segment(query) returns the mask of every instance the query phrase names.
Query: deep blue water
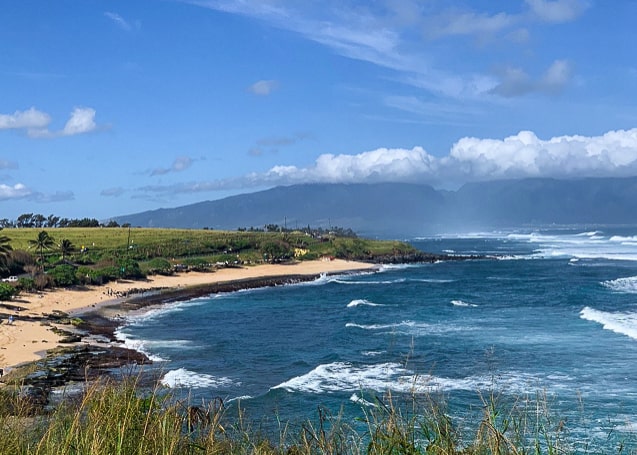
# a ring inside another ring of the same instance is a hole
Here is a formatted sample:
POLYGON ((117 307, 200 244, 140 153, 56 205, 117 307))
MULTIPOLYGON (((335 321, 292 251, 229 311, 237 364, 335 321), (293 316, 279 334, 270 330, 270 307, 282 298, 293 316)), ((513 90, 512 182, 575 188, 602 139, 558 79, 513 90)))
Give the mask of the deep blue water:
POLYGON ((564 420, 572 434, 587 443, 616 444, 607 440, 608 434, 636 448, 637 407, 637 228, 600 228, 596 230, 566 229, 489 233, 416 239, 411 243, 428 252, 499 254, 501 259, 384 267, 377 273, 320 278, 317 282, 219 295, 173 304, 130 319, 120 333, 127 343, 162 360, 155 365, 163 370, 164 382, 194 400, 222 397, 228 403, 238 403, 255 419, 276 415, 283 421, 299 422, 316 418, 319 404, 337 414, 341 408, 347 415, 360 416, 370 400, 387 392, 427 391, 444 394, 452 412, 462 416, 480 407, 480 395, 496 389, 505 399, 545 393, 555 415, 564 420))

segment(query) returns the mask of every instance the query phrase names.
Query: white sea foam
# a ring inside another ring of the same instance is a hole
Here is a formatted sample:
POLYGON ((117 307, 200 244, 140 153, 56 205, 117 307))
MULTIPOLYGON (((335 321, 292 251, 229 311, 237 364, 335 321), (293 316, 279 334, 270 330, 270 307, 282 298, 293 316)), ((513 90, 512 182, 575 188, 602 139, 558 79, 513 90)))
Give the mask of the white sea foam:
POLYGON ((364 325, 353 323, 346 323, 346 327, 359 328, 365 330, 383 330, 401 328, 430 328, 431 325, 424 323, 417 323, 413 321, 403 321, 399 323, 381 324, 374 324, 364 325))
POLYGON ((378 356, 383 354, 387 352, 385 351, 363 351, 361 354, 365 356, 372 357, 378 356))
POLYGON ((408 372, 397 363, 388 363, 356 367, 349 363, 337 362, 318 366, 307 374, 293 378, 272 388, 275 389, 281 388, 290 391, 299 391, 309 393, 318 393, 361 390, 362 389, 385 390, 390 380, 397 379, 401 376, 407 375, 408 372))
POLYGON ((165 304, 158 306, 143 309, 142 311, 130 313, 126 315, 125 319, 127 322, 132 324, 148 322, 173 313, 181 312, 188 308, 204 305, 208 300, 208 298, 202 298, 198 298, 177 302, 165 304))
POLYGON ((141 340, 133 338, 127 334, 122 332, 121 328, 114 331, 115 338, 123 344, 125 348, 139 352, 145 355, 149 359, 154 362, 162 362, 168 360, 156 355, 151 353, 148 346, 149 342, 146 340, 141 340))
POLYGON ((347 285, 384 285, 402 283, 408 280, 405 278, 398 278, 400 279, 388 280, 370 280, 366 281, 362 280, 333 279, 332 282, 347 285))
MULTIPOLYGON (((551 382, 547 379, 528 374, 517 372, 509 372, 501 374, 496 377, 488 376, 476 376, 461 378, 449 378, 416 374, 397 363, 385 363, 373 365, 356 366, 346 362, 337 362, 318 366, 308 373, 293 378, 272 388, 275 389, 284 389, 290 392, 317 393, 353 392, 364 390, 373 390, 379 392, 384 392, 388 390, 399 392, 417 392, 463 390, 472 391, 498 389, 517 393, 535 391, 551 382)), ((558 387, 570 382, 561 378, 558 387)))
POLYGON ((247 400, 255 398, 249 395, 242 395, 244 396, 240 396, 232 398, 225 400, 227 404, 228 403, 235 401, 242 401, 247 400))
POLYGON ((466 326, 461 326, 450 324, 431 324, 407 320, 396 323, 380 324, 359 324, 351 322, 345 324, 346 328, 352 328, 364 330, 374 331, 378 334, 388 333, 399 334, 404 334, 414 336, 422 336, 431 334, 435 334, 455 332, 466 332, 476 330, 476 327, 466 326))
POLYGON ((351 395, 350 400, 351 401, 360 405, 362 405, 368 407, 376 407, 377 405, 363 398, 360 394, 356 393, 355 393, 351 395))
POLYGON ((383 264, 379 267, 379 271, 382 272, 386 272, 396 270, 402 270, 412 268, 419 268, 424 266, 426 264, 412 264, 400 263, 398 264, 383 264))
POLYGON ((372 302, 365 299, 355 299, 350 302, 346 307, 351 308, 359 306, 373 306, 371 307, 378 306, 384 306, 384 305, 372 302))
POLYGON ((586 306, 580 313, 581 318, 587 320, 601 324, 604 329, 617 333, 625 335, 636 340, 637 340, 637 313, 630 313, 610 312, 600 311, 586 306))
POLYGON ((412 282, 431 283, 439 284, 448 283, 454 282, 456 280, 448 279, 441 279, 427 278, 424 278, 420 279, 409 279, 408 281, 412 282))
POLYGON ((478 305, 460 300, 451 300, 451 304, 455 306, 462 307, 478 307, 478 305))
POLYGON ((590 237, 599 236, 603 234, 601 231, 590 231, 586 232, 583 232, 575 235, 578 236, 583 236, 590 237))
POLYGON ((616 292, 635 294, 637 293, 637 276, 628 277, 620 278, 613 280, 609 280, 601 282, 602 285, 616 292))
POLYGON ((170 371, 164 375, 160 382, 167 387, 175 388, 179 387, 194 388, 217 388, 235 385, 239 385, 230 379, 225 377, 216 377, 209 375, 196 373, 183 368, 170 371))

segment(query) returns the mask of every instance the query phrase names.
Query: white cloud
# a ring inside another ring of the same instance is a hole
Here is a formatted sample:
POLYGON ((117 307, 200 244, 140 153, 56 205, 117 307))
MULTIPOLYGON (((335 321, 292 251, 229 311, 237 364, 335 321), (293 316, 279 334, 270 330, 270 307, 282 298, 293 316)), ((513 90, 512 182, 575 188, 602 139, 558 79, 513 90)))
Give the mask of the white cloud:
MULTIPOLYGON (((380 2, 330 1, 319 3, 282 0, 190 0, 194 5, 255 18, 275 27, 296 32, 305 38, 319 43, 339 54, 349 58, 364 61, 395 72, 399 81, 428 91, 437 96, 466 100, 483 100, 498 91, 492 90, 499 84, 494 78, 473 68, 460 65, 450 68, 437 67, 433 62, 446 60, 436 55, 440 48, 437 43, 428 42, 425 37, 441 39, 458 36, 478 39, 477 43, 513 43, 530 45, 531 28, 539 22, 559 23, 574 20, 588 8, 588 0, 525 0, 529 11, 515 11, 516 7, 509 4, 485 5, 485 9, 477 10, 466 7, 472 2, 416 2, 412 0, 385 0, 380 2)), ((506 93, 529 92, 544 89, 539 83, 506 89, 516 81, 504 81, 501 91, 506 93)), ((265 86, 253 86, 252 92, 266 96, 272 91, 265 86)), ((455 44, 443 49, 459 49, 455 44)), ((461 56, 453 62, 462 61, 461 56)))
POLYGON ((0 114, 0 130, 11 129, 24 129, 26 130, 46 128, 51 122, 51 116, 32 107, 25 111, 17 111, 12 114, 0 114))
POLYGON ((160 185, 138 188, 138 192, 161 194, 208 192, 303 183, 317 183, 412 182, 436 185, 455 186, 466 182, 515 178, 540 177, 569 178, 594 177, 623 177, 637 174, 637 133, 637 129, 612 131, 600 136, 561 136, 542 141, 531 131, 522 131, 515 135, 501 139, 487 139, 464 137, 454 144, 447 156, 434 158, 423 147, 403 148, 382 148, 357 154, 324 154, 319 156, 313 165, 303 168, 286 165, 278 165, 263 173, 253 173, 233 179, 185 183, 164 186, 160 185))
POLYGON ((67 136, 75 135, 90 132, 96 129, 96 125, 94 120, 96 112, 93 108, 75 108, 71 114, 70 118, 65 125, 64 129, 62 131, 62 135, 67 136))
POLYGON ((637 172, 637 129, 612 131, 600 136, 589 137, 583 136, 560 136, 545 140, 539 139, 533 132, 525 131, 501 140, 493 139, 463 138, 454 145, 448 157, 441 160, 448 177, 461 178, 465 180, 486 180, 506 178, 541 177, 556 177, 560 178, 606 176, 627 176, 637 172))
POLYGON ((589 6, 588 1, 584 0, 525 0, 531 9, 532 13, 542 21, 552 23, 559 23, 572 21, 581 15, 589 6))
POLYGON ((62 130, 58 131, 50 131, 47 127, 29 128, 26 133, 31 137, 36 138, 51 138, 63 136, 72 136, 91 132, 97 129, 97 126, 95 120, 96 111, 91 108, 86 108, 76 107, 71 113, 69 119, 62 130))
POLYGON ((19 183, 11 186, 4 184, 0 184, 0 200, 17 199, 26 197, 32 194, 32 191, 23 184, 19 183))
POLYGON ((278 86, 278 82, 274 80, 260 80, 251 85, 248 89, 253 94, 261 96, 266 96, 272 93, 278 86))

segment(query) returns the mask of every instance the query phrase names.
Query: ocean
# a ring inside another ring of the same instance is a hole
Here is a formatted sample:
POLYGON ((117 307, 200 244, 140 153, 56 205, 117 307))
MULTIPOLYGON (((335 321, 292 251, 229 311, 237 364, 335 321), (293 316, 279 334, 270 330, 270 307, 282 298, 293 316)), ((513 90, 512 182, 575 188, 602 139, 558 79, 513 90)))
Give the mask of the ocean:
POLYGON ((433 394, 445 400, 453 417, 470 425, 483 410, 483 399, 491 394, 508 403, 540 396, 556 420, 563 422, 570 438, 581 448, 637 446, 637 227, 523 229, 410 239, 410 243, 422 250, 435 253, 497 255, 497 259, 453 261, 424 264, 383 266, 378 272, 322 277, 314 282, 222 294, 167 305, 129 318, 117 334, 126 344, 150 355, 165 385, 194 402, 221 397, 229 407, 240 405, 254 421, 302 422, 316 419, 318 407, 355 420, 389 391, 398 396, 415 392, 433 394))

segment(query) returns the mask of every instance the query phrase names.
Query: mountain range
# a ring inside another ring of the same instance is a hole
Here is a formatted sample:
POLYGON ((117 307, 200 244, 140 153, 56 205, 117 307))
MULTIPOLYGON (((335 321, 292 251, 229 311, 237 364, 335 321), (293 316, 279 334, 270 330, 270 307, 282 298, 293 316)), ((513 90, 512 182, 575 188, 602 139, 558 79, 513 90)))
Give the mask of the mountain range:
POLYGON ((469 183, 455 191, 437 190, 427 184, 395 183, 344 184, 308 184, 281 186, 266 190, 172 208, 165 208, 111 218, 119 223, 145 227, 206 228, 214 229, 261 228, 269 223, 290 228, 310 226, 327 228, 335 226, 352 229, 361 235, 383 237, 399 237, 531 226, 586 224, 590 225, 611 224, 637 224, 637 177, 623 178, 591 178, 572 180, 537 178, 469 183))

